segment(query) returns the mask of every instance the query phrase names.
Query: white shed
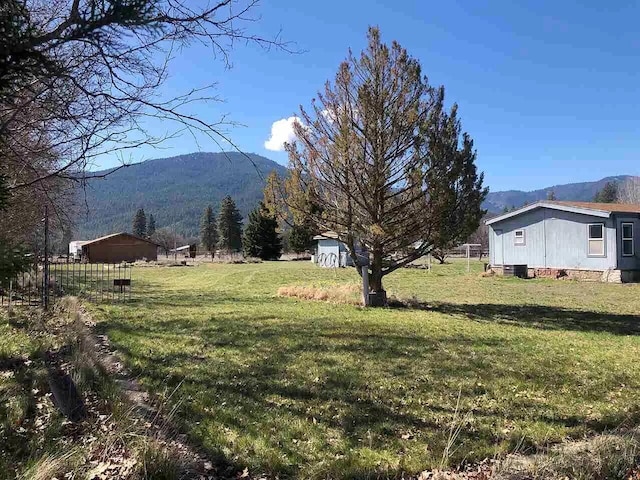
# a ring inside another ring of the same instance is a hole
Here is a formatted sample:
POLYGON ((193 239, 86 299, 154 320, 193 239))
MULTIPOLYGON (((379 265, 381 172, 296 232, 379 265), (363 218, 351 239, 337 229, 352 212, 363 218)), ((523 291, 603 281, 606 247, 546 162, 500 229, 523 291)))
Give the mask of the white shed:
POLYGON ((335 232, 329 231, 313 237, 315 247, 315 251, 312 257, 312 261, 321 267, 330 268, 353 266, 353 261, 348 252, 347 246, 338 240, 338 236, 335 232))
POLYGON ((82 246, 88 241, 71 241, 69 244, 69 253, 70 257, 74 260, 80 260, 82 255, 82 246))

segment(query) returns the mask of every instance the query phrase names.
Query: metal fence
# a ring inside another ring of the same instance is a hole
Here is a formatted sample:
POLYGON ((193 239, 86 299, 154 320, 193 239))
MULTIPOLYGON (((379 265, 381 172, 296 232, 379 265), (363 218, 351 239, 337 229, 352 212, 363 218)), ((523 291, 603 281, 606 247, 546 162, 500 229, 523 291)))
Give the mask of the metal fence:
POLYGON ((31 269, 16 276, 8 285, 0 286, 0 305, 23 305, 42 306, 46 307, 57 298, 68 295, 78 296, 93 302, 120 302, 130 300, 132 293, 132 265, 126 264, 55 263, 44 262, 33 265, 31 269))

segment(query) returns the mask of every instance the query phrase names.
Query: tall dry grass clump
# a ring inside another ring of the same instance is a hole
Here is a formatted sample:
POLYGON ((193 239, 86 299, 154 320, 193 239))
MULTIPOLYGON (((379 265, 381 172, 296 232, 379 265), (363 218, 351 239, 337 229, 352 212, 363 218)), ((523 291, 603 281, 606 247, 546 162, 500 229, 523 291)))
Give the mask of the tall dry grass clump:
POLYGON ((360 298, 361 288, 358 284, 342 284, 322 287, 293 285, 280 287, 277 292, 278 297, 290 297, 308 300, 323 301, 337 303, 358 305, 362 302, 360 298))

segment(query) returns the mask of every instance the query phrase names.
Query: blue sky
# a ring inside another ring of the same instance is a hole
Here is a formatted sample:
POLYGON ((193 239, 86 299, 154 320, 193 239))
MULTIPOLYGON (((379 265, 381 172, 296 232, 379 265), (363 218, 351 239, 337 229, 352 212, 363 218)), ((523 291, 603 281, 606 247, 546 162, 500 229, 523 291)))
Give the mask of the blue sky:
MULTIPOLYGON (((266 0, 253 12, 262 18, 248 27, 258 34, 272 36, 281 29, 283 38, 295 42, 300 54, 264 50, 256 46, 238 45, 231 55, 233 66, 229 71, 204 48, 194 46, 182 51, 173 63, 166 91, 180 92, 217 81, 217 93, 225 102, 194 106, 190 111, 212 121, 226 113, 228 118, 245 126, 232 128, 227 133, 238 147, 286 164, 285 152, 265 149, 274 122, 296 115, 300 104, 307 106, 327 79, 332 79, 350 47, 357 53, 365 46, 368 25, 379 25, 384 41, 398 40, 420 62, 431 83, 446 86, 448 102, 457 102, 464 129, 475 139, 479 165, 491 190, 520 189, 528 190, 568 182, 593 180, 610 175, 640 173, 640 1, 502 1, 482 2, 383 0, 376 1, 352 0, 314 2, 283 0, 266 0)), ((144 149, 134 152, 131 160, 136 161, 198 151, 220 151, 219 147, 206 139, 186 136, 167 142, 162 150, 144 149)), ((102 166, 114 165, 114 159, 105 159, 102 166)), ((153 125, 160 130, 169 126, 153 125)))

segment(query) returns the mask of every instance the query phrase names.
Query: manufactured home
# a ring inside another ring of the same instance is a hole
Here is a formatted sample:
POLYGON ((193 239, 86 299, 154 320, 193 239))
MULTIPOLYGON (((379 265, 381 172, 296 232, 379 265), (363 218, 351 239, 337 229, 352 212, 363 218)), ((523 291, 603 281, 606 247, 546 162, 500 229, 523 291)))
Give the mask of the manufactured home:
POLYGON ((640 235, 640 205, 555 201, 542 201, 493 218, 486 222, 489 228, 490 265, 493 271, 505 274, 519 272, 518 276, 542 276, 613 281, 634 281, 640 279, 640 254, 638 250, 640 235))

